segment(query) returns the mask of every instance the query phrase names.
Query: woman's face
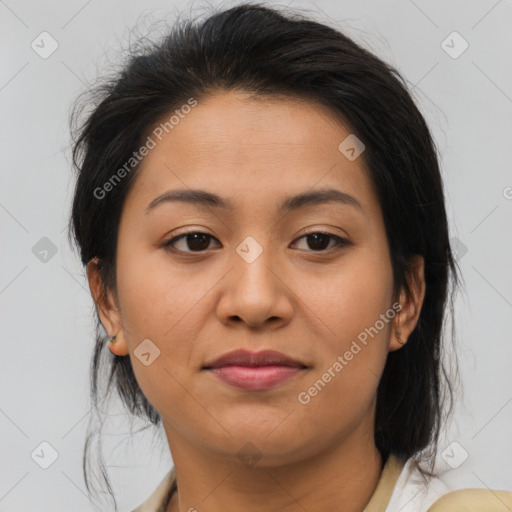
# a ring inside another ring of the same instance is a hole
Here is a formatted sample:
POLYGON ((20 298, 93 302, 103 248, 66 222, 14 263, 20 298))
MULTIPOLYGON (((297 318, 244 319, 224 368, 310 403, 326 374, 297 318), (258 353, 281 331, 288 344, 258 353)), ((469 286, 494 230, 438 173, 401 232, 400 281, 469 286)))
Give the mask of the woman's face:
MULTIPOLYGON (((249 442, 261 457, 260 466, 297 461, 361 432, 372 441, 376 391, 388 352, 400 348, 391 326, 398 307, 393 307, 392 270, 382 213, 362 157, 355 158, 340 145, 350 134, 327 110, 318 105, 293 99, 255 99, 240 92, 220 93, 200 102, 160 139, 144 159, 124 204, 118 235, 116 307, 102 308, 101 319, 109 334, 117 334, 117 353, 129 354, 138 383, 147 398, 161 415, 170 445, 184 443, 201 447, 202 452, 233 457, 249 442), (257 352, 268 349, 278 351, 302 363, 307 369, 280 370, 289 377, 273 383, 244 374, 250 390, 225 381, 204 365, 237 348, 257 352), (215 201, 171 200, 170 192, 199 190, 221 199, 215 201), (307 195, 329 190, 353 199, 308 200, 307 195), (171 245, 171 240, 187 233, 204 234, 176 239, 171 245), (305 200, 289 201, 291 197, 305 194, 305 200)), ((403 303, 402 339, 406 339, 416 320, 403 303)))

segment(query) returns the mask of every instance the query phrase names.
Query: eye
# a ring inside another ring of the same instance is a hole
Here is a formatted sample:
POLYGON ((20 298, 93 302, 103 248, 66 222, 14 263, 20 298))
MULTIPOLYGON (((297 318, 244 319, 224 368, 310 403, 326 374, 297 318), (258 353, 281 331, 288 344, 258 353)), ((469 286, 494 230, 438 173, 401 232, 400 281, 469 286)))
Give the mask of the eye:
POLYGON ((173 238, 164 244, 165 247, 175 252, 201 252, 208 248, 209 244, 212 239, 217 240, 213 236, 206 233, 198 232, 190 232, 179 235, 173 238), (182 242, 182 247, 176 247, 177 242, 182 242))
MULTIPOLYGON (((190 232, 176 236, 163 245, 173 252, 196 253, 202 252, 209 248, 211 240, 219 241, 211 235, 201 232, 190 232), (181 247, 178 247, 177 243, 181 243, 181 247)), ((304 235, 296 240, 306 239, 310 250, 314 252, 320 252, 344 246, 350 245, 349 241, 333 234, 322 232, 312 232, 304 235), (332 241, 334 245, 329 246, 332 241)))
POLYGON ((307 244, 312 251, 316 252, 320 252, 336 248, 340 248, 343 246, 351 245, 349 241, 336 235, 324 232, 311 232, 297 239, 298 240, 307 239, 307 244), (329 243, 334 241, 334 245, 329 247, 329 243))

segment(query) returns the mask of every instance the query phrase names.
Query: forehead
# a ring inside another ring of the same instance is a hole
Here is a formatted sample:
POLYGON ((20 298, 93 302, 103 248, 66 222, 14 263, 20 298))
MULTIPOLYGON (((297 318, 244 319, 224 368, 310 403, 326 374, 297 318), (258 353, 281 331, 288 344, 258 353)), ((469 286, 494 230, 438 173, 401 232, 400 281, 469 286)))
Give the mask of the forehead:
MULTIPOLYGON (((292 97, 255 97, 239 92, 224 92, 199 100, 196 106, 175 118, 171 129, 160 130, 158 139, 154 134, 154 128, 164 125, 157 123, 150 133, 156 144, 143 159, 127 201, 136 201, 145 209, 150 201, 168 189, 184 188, 209 190, 221 196, 233 198, 236 207, 242 207, 249 202, 253 205, 279 201, 283 197, 317 188, 335 187, 346 193, 357 196, 363 206, 376 200, 362 156, 350 161, 339 149, 339 145, 352 133, 327 108, 317 103, 292 97)), ((162 123, 167 122, 173 112, 163 118, 162 123)))

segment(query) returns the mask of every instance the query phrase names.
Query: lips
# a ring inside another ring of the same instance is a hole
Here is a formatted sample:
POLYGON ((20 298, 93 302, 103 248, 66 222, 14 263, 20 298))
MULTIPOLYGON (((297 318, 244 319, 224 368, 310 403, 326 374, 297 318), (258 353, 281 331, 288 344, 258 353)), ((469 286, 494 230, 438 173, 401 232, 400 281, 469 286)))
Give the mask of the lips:
POLYGON ((305 369, 308 366, 284 354, 273 350, 266 350, 258 352, 253 352, 241 349, 233 351, 225 354, 211 362, 206 364, 203 369, 214 369, 229 365, 236 366, 250 367, 269 366, 285 366, 305 369))
POLYGON ((278 351, 266 350, 255 353, 245 350, 238 350, 228 353, 202 367, 225 384, 246 391, 263 391, 268 390, 302 373, 310 367, 278 351))

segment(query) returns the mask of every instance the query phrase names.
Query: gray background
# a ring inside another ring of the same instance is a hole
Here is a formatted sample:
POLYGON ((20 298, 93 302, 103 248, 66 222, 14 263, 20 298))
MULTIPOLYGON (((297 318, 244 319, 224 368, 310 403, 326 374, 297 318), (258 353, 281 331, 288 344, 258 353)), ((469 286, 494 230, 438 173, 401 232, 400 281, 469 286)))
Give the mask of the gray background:
MULTIPOLYGON (((73 182, 70 167, 68 113, 75 96, 119 57, 136 24, 143 34, 154 20, 173 18, 176 11, 199 13, 207 4, 199 2, 91 0, 47 1, 0 0, 0 29, 2 64, 0 75, 0 102, 2 114, 0 212, 1 239, 0 292, 1 359, 0 438, 0 511, 99 510, 87 499, 81 468, 82 449, 89 413, 89 362, 93 344, 92 304, 79 260, 68 246, 66 228, 73 182), (40 33, 46 30, 59 45, 55 52, 45 59, 31 47, 33 41, 48 52, 51 42, 40 33), (34 461, 51 457, 51 448, 40 443, 47 441, 59 456, 46 470, 34 461)), ((466 287, 456 300, 456 320, 464 397, 459 397, 455 418, 441 442, 440 470, 450 469, 447 460, 466 460, 456 469, 449 470, 444 478, 457 487, 485 487, 512 490, 512 371, 512 342, 510 334, 512 311, 512 172, 511 168, 512 100, 512 4, 511 0, 451 1, 398 0, 394 1, 326 0, 314 2, 289 2, 290 6, 310 9, 320 21, 334 24, 399 70, 407 80, 440 148, 452 237, 457 237, 458 256, 466 287), (461 41, 450 36, 456 30, 470 46, 456 59, 444 50, 450 45, 452 54, 462 49, 461 41)), ((114 414, 105 435, 106 460, 121 510, 131 510, 149 495, 172 463, 166 443, 152 444, 149 431, 129 437, 129 424, 114 403, 109 410, 114 414)))

